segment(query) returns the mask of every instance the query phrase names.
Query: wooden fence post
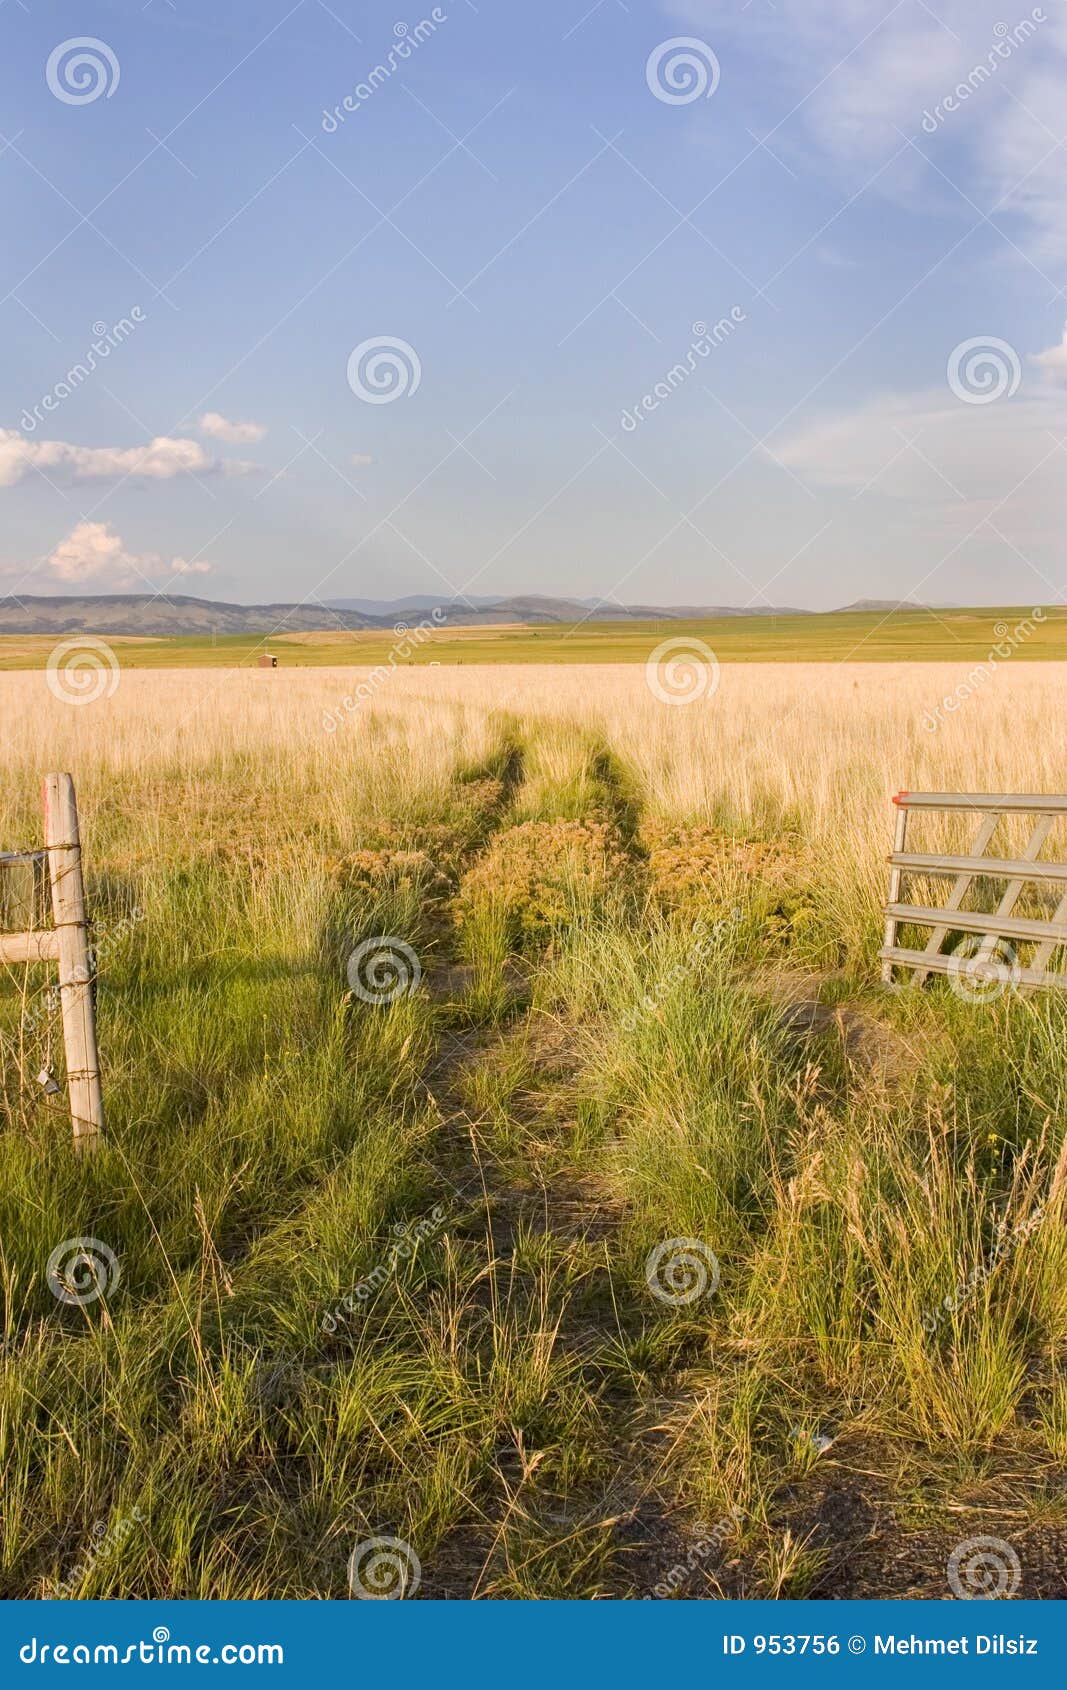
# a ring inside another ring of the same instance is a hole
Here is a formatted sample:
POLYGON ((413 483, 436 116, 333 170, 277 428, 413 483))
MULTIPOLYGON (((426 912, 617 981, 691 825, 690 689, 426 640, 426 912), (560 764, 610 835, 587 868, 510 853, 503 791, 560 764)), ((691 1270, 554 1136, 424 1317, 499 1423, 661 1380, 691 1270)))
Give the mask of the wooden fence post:
POLYGON ((77 810, 72 777, 64 772, 46 775, 43 794, 45 834, 58 953, 59 979, 68 1091, 76 1150, 88 1151, 96 1147, 104 1125, 93 997, 93 970, 88 939, 77 810))

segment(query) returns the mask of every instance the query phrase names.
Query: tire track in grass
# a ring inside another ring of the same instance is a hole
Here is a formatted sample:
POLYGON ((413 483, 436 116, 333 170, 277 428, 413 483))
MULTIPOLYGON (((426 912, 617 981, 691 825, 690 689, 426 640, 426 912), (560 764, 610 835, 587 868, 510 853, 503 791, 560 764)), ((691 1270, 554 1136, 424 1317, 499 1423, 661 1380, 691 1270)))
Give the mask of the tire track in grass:
MULTIPOLYGON (((582 1131, 571 1028, 546 1006, 537 978, 546 951, 535 927, 494 936, 491 923, 472 954, 458 919, 429 981, 453 1030, 424 1076, 438 1116, 432 1156, 439 1175, 475 1196, 466 1220, 457 1222, 449 1318, 480 1396, 481 1428, 492 1440, 437 1538, 427 1538, 420 1595, 445 1597, 838 1594, 857 1578, 857 1564, 870 1526, 844 1460, 809 1468, 803 1446, 791 1458, 757 1447, 788 1406, 793 1386, 745 1370, 745 1345, 726 1344, 700 1389, 682 1374, 709 1339, 708 1321, 655 1321, 626 1272, 625 1215, 607 1194, 582 1131), (728 1509, 708 1529, 687 1534, 668 1465, 708 1390, 721 1396, 729 1412, 725 1433, 748 1451, 753 1498, 737 1554, 738 1518, 728 1509)), ((584 787, 597 790, 591 816, 610 819, 634 868, 637 812, 611 762, 589 757, 584 787)), ((498 882, 527 871, 522 854, 499 856, 503 839, 532 825, 520 787, 511 820, 471 863, 471 872, 499 866, 498 882)), ((761 1038, 801 1032, 776 1010, 754 1030, 761 1038)), ((915 1537, 900 1526, 898 1544, 875 1554, 900 1560, 915 1537)), ((546 947, 567 944, 566 911, 546 947)), ((932 1533, 931 1589, 941 1577, 932 1533)), ((550 834, 527 833, 526 843, 547 848, 550 834)), ((770 1043, 766 1060, 782 1069, 779 1045, 770 1043)), ((852 1022, 837 1014, 832 1018, 844 1041, 852 1022)), ((766 1102, 773 1106, 778 1084, 768 1079, 766 1102)), ((494 875, 476 875, 484 896, 494 875)), ((581 849, 595 850, 595 834, 585 834, 581 849)))
MULTIPOLYGON (((643 1389, 629 1352, 641 1353, 649 1312, 617 1271, 619 1207, 607 1194, 575 1120, 574 1084, 579 1066, 567 1025, 536 1003, 539 950, 511 931, 504 951, 490 921, 488 955, 478 953, 485 934, 475 929, 474 961, 444 965, 439 978, 457 1020, 469 1020, 426 1077, 441 1123, 435 1146, 440 1168, 451 1182, 473 1194, 466 1240, 481 1259, 469 1288, 472 1338, 496 1362, 517 1336, 541 1356, 536 1389, 524 1397, 519 1378, 503 1405, 526 1413, 501 1422, 481 1518, 453 1530, 423 1565, 422 1594, 429 1596, 630 1596, 648 1594, 671 1568, 694 1566, 693 1541, 677 1523, 657 1480, 660 1448, 656 1395, 643 1389), (470 1010, 494 1006, 494 1025, 470 1010), (485 972, 491 973, 497 989, 486 990, 485 972)), ((594 798, 590 820, 612 829, 611 867, 620 878, 639 869, 636 805, 610 752, 595 744, 588 751, 585 773, 594 798)), ((493 885, 490 856, 508 843, 504 830, 473 869, 477 896, 493 885)), ((604 838, 573 830, 560 830, 557 844, 604 848, 604 838)), ((465 938, 462 891, 457 906, 457 949, 465 938)), ((548 852, 551 823, 529 845, 548 852)), ((524 871, 504 854, 501 871, 524 871)), ((565 942, 565 927, 548 944, 565 942)))
MULTIPOLYGON (((356 1033, 338 1037, 340 994, 322 968, 344 923, 336 909, 318 949, 323 1031, 335 1064, 333 1086, 322 1072, 324 1105, 340 1116, 306 1166, 295 1167, 280 1219, 250 1213, 237 1175, 204 1203, 191 1191, 202 1245, 193 1252, 154 1232, 166 1266, 159 1293, 137 1303, 132 1327, 121 1305, 89 1346, 79 1342, 61 1370, 26 1370, 27 1403, 44 1427, 75 1427, 78 1498, 50 1532, 45 1521, 4 1578, 11 1595, 44 1588, 66 1571, 79 1543, 91 1536, 92 1521, 130 1507, 128 1496, 144 1499, 155 1547, 126 1543, 121 1563, 95 1559, 83 1594, 208 1595, 224 1593, 234 1566, 226 1535, 249 1536, 244 1517, 263 1504, 265 1560, 246 1588, 235 1583, 230 1594, 315 1593, 321 1570, 304 1545, 274 1567, 275 1583, 262 1582, 271 1564, 271 1512, 301 1496, 291 1427, 283 1425, 288 1387, 299 1387, 311 1349, 307 1341, 327 1300, 313 1273, 301 1279, 302 1259, 315 1263, 316 1223, 341 1191, 333 1231, 358 1214, 365 1235, 375 1223, 374 1200, 385 1214, 410 1196, 422 1125, 416 1106, 418 1037, 432 1045, 434 1029, 416 1014, 405 1038, 392 1036, 393 1022, 370 1011, 359 1019, 367 1065, 352 1073, 356 1033), (90 1402, 107 1397, 124 1426, 122 1438, 108 1440, 90 1402), (376 1179, 368 1179, 367 1132, 379 1137, 376 1179), (183 1520, 203 1518, 205 1528, 182 1548, 183 1520), (72 1415, 64 1398, 72 1387, 85 1407, 72 1415), (152 1388, 139 1393, 134 1384, 152 1376, 152 1388), (263 1389, 264 1378, 285 1383, 263 1389), (94 1512, 80 1525, 83 1506, 94 1512)), ((461 865, 499 823, 522 769, 514 742, 507 738, 490 766, 467 771, 457 786, 497 783, 458 852, 461 865)))

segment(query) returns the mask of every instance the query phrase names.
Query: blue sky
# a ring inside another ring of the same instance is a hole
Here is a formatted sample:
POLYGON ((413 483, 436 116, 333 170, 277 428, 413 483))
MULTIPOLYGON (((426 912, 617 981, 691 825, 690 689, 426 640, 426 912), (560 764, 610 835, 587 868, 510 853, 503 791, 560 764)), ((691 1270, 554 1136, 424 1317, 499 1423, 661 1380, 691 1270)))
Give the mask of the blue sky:
POLYGON ((0 296, 6 351, 0 424, 2 592, 167 590, 247 601, 435 592, 597 594, 623 601, 829 607, 861 596, 1039 604, 1063 599, 1064 453, 1067 436, 1067 211, 1062 193, 1067 9, 975 0, 738 0, 734 3, 547 0, 535 8, 452 0, 437 8, 311 0, 94 0, 87 4, 3 3, 0 296), (354 348, 385 341, 384 361, 351 360, 354 348))

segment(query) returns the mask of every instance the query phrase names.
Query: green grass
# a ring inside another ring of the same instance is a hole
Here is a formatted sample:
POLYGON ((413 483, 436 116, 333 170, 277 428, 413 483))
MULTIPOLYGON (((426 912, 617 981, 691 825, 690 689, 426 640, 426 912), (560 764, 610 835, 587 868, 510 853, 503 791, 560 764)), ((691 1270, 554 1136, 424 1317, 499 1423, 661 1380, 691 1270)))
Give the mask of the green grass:
MULTIPOLYGON (((140 911, 107 957, 98 993, 110 1128, 99 1155, 75 1159, 61 1111, 32 1088, 47 1014, 20 1063, 5 1045, 5 1129, 0 1134, 0 1468, 0 1595, 344 1598, 349 1554, 370 1536, 397 1535, 419 1555, 425 1596, 522 1598, 681 1595, 903 1594, 901 1576, 939 1598, 951 1547, 979 1530, 1019 1542, 1029 1594, 1052 1594, 1056 1579, 1026 1547, 1051 1530, 1064 1543, 1067 1011, 1052 997, 964 1005, 939 981, 921 995, 882 996, 869 984, 879 918, 872 908, 829 981, 821 977, 840 936, 831 901, 794 907, 751 840, 745 877, 706 881, 676 909, 657 878, 640 789, 605 745, 576 729, 500 722, 478 760, 443 742, 433 784, 414 786, 403 759, 295 766, 270 750, 160 779, 147 808, 143 774, 120 769, 86 799, 92 899, 101 927, 140 911), (377 932, 411 944, 424 967, 420 989, 378 1006, 350 991, 344 963, 354 943, 377 932), (44 1281, 50 1249, 85 1234, 116 1251, 122 1277, 86 1307, 60 1305, 44 1281), (775 979, 786 964, 861 1022, 869 1042, 857 1052, 831 1023, 804 1035, 785 1018, 775 979), (650 1252, 696 1240, 696 1295, 652 1274, 650 1252), (247 809, 250 793, 301 780, 284 816, 247 809), (735 911, 708 946, 695 945, 703 909, 735 911)), ((0 1027, 18 1035, 25 977, 12 971, 0 993, 0 1027)))
MULTIPOLYGON (((980 608, 937 611, 849 612, 802 616, 746 616, 688 621, 606 623, 590 621, 574 628, 566 625, 432 629, 421 643, 411 645, 411 657, 396 656, 400 664, 639 663, 665 638, 699 639, 709 645, 721 661, 862 661, 866 662, 935 661, 975 664, 988 661, 1006 625, 1009 631, 1032 613, 1032 607, 980 608)), ((263 637, 220 635, 213 639, 194 636, 140 640, 129 636, 113 641, 124 668, 229 667, 253 664, 268 649, 284 667, 387 663, 401 642, 390 630, 263 637)), ((1067 609, 1049 608, 1033 633, 1020 639, 1011 661, 1067 660, 1067 609)), ((59 635, 0 635, 0 669, 42 668, 59 635)))

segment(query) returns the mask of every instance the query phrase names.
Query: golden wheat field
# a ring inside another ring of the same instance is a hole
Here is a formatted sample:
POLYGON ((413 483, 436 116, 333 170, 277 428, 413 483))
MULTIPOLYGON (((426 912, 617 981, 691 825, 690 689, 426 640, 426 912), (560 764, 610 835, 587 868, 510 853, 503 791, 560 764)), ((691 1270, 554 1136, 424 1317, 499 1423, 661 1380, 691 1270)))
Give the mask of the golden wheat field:
MULTIPOLYGON (((650 693, 643 665, 444 667, 426 673, 346 668, 279 672, 194 670, 125 673, 115 693, 80 709, 52 697, 40 673, 0 673, 0 696, 8 732, 4 796, 8 835, 35 801, 41 770, 54 767, 76 772, 86 805, 113 774, 125 785, 145 775, 239 761, 232 793, 237 804, 242 783, 274 797, 276 834, 287 836, 304 791, 313 786, 322 809, 343 826, 359 827, 359 803, 348 782, 415 794, 446 785, 455 761, 485 755, 503 720, 536 722, 545 777, 567 781, 579 743, 598 738, 626 764, 649 816, 764 828, 786 821, 827 863, 828 883, 844 901, 858 895, 873 908, 885 895, 884 859, 891 845, 890 797, 896 790, 1057 792, 1065 782, 1067 664, 1020 665, 974 688, 970 666, 933 664, 745 664, 726 668, 714 697, 670 707, 650 693)), ((148 792, 134 831, 150 822, 152 801, 148 792)))
POLYGON ((4 1129, 1 1133, 0 1595, 331 1598, 386 1576, 419 1597, 948 1596, 968 1576, 970 1540, 992 1535, 1013 1594, 1058 1595, 1067 1569, 1066 1015, 1055 992, 967 1001, 945 983, 889 994, 877 965, 896 790, 1061 792, 1067 665, 1020 663, 975 686, 957 665, 724 665, 714 692, 680 706, 655 695, 642 666, 121 673, 111 697, 67 703, 35 672, 0 675, 5 741, 1 845, 37 843, 39 780, 50 769, 74 773, 97 954, 106 1141, 90 1159, 73 1155, 62 1093, 42 1095, 37 1070, 63 1071, 45 967, 3 969, 4 1129), (59 1299, 48 1275, 57 1248, 81 1238, 106 1246, 91 1299, 59 1299), (383 1533, 403 1546, 388 1569, 363 1563, 383 1533))
POLYGON ((367 755, 386 723, 392 745, 404 742, 414 756, 413 780, 435 766, 441 731, 473 748, 493 711, 575 725, 608 734, 640 770, 654 804, 704 815, 726 804, 741 814, 771 803, 788 804, 821 823, 840 807, 843 780, 862 804, 884 798, 900 784, 974 790, 1044 790, 1059 783, 1063 767, 1062 711, 1067 665, 1052 662, 1003 670, 946 713, 933 733, 923 720, 968 680, 970 666, 919 662, 726 666, 714 698, 666 710, 647 688, 644 665, 530 665, 392 672, 374 687, 371 699, 346 711, 345 703, 375 672, 368 669, 135 671, 124 674, 114 694, 79 710, 51 697, 41 672, 0 673, 6 737, 7 791, 29 762, 31 775, 50 759, 124 770, 260 750, 296 756, 318 768, 367 755))

